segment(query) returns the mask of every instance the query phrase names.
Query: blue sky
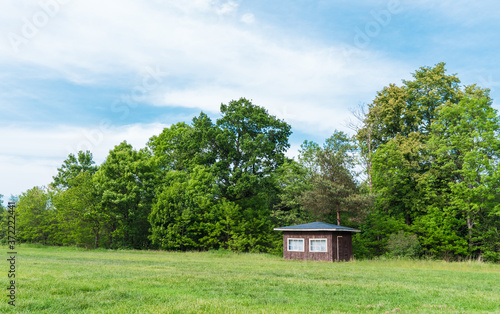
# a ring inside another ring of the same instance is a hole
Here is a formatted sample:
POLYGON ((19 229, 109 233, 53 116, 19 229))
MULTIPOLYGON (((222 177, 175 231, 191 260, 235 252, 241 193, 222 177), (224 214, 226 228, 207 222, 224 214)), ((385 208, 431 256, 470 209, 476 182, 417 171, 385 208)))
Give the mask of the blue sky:
POLYGON ((500 21, 497 16, 500 3, 493 1, 431 1, 427 0, 339 1, 151 0, 44 0, 39 1, 11 0, 0 3, 0 193, 7 198, 12 194, 19 194, 36 185, 47 185, 68 154, 89 148, 99 164, 111 149, 125 139, 137 148, 143 147, 149 138, 173 123, 190 120, 202 110, 216 120, 220 104, 244 96, 293 126, 289 156, 295 156, 299 146, 305 139, 321 142, 336 129, 350 132, 345 123, 352 116, 349 109, 372 101, 378 91, 390 83, 399 84, 421 66, 432 66, 444 60, 449 73, 457 73, 463 84, 475 83, 490 89, 497 110, 500 97, 500 21))

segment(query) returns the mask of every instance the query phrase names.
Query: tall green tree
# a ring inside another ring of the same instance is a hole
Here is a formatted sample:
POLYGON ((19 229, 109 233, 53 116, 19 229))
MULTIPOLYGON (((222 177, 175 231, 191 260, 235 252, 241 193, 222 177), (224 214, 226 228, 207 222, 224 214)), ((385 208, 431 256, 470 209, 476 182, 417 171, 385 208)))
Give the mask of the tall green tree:
POLYGON ((163 130, 161 134, 151 137, 148 143, 149 148, 157 160, 157 164, 160 169, 164 171, 179 170, 188 170, 198 165, 211 166, 214 162, 214 154, 208 146, 208 141, 209 133, 214 133, 213 124, 206 114, 202 113, 198 117, 194 118, 192 126, 182 122, 173 125, 163 130))
POLYGON ((305 192, 311 190, 312 187, 311 180, 309 180, 307 168, 300 163, 293 160, 285 162, 280 168, 276 170, 275 176, 279 190, 276 197, 272 211, 272 216, 274 224, 278 226, 285 226, 310 222, 312 218, 310 212, 307 211, 302 201, 302 197, 305 192))
POLYGON ((220 179, 222 195, 231 201, 239 201, 259 194, 264 189, 272 188, 270 176, 285 160, 285 153, 289 146, 288 139, 291 133, 291 128, 287 123, 272 116, 263 108, 252 104, 249 100, 242 98, 237 101, 232 101, 221 105, 221 111, 222 117, 216 121, 217 132, 210 145, 214 149, 216 160, 214 166, 220 179))
MULTIPOLYGON (((168 171, 181 170, 190 173, 198 165, 209 168, 215 179, 221 199, 225 199, 229 222, 225 225, 234 228, 225 234, 231 234, 231 248, 242 251, 269 246, 269 237, 272 232, 271 210, 278 190, 273 174, 286 160, 284 154, 289 146, 288 140, 291 130, 287 123, 269 114, 265 109, 244 98, 221 105, 221 118, 214 123, 206 114, 202 113, 193 119, 192 125, 178 124, 166 129, 158 136, 152 138, 148 145, 154 157, 162 166, 164 177, 168 171), (233 212, 238 207, 238 213, 233 212)), ((167 187, 169 182, 164 183, 167 187)))
POLYGON ((223 231, 221 225, 222 213, 215 179, 208 169, 202 166, 197 166, 189 173, 182 171, 172 171, 167 173, 166 186, 162 188, 155 200, 149 219, 151 226, 151 240, 161 248, 166 249, 184 250, 203 249, 216 249, 220 247, 223 240, 223 231))
POLYGON ((61 189, 72 187, 71 186, 69 181, 77 176, 83 172, 88 172, 92 174, 96 172, 98 168, 93 160, 92 152, 88 151, 79 151, 77 156, 70 154, 61 167, 57 169, 59 173, 53 177, 53 187, 61 189))
POLYGON ((420 181, 422 177, 428 170, 430 166, 429 159, 426 153, 426 145, 420 133, 412 133, 405 137, 398 135, 383 145, 379 147, 372 160, 373 164, 373 187, 377 194, 377 199, 376 203, 379 209, 389 215, 406 223, 409 227, 417 217, 422 214, 426 205, 425 201, 426 197, 420 181))
POLYGON ((98 248, 101 244, 105 244, 107 236, 106 227, 106 223, 111 218, 102 210, 101 203, 101 196, 98 191, 92 173, 85 171, 80 173, 75 177, 68 180, 68 182, 71 187, 57 192, 53 197, 52 200, 56 210, 55 215, 57 225, 55 237, 57 242, 61 244, 82 246, 88 248, 98 248))
MULTIPOLYGON (((377 195, 376 210, 371 216, 395 219, 394 227, 404 222, 403 230, 418 233, 426 253, 449 258, 460 256, 479 256, 486 251, 481 247, 487 242, 490 249, 497 240, 492 215, 493 210, 486 205, 467 207, 475 202, 470 198, 480 189, 485 194, 492 182, 477 184, 477 190, 472 189, 471 177, 474 170, 464 176, 468 165, 475 170, 476 180, 487 173, 478 165, 495 159, 491 150, 488 157, 465 149, 473 130, 489 130, 486 126, 475 121, 472 113, 485 121, 492 121, 493 114, 486 105, 480 106, 470 99, 482 99, 487 104, 491 104, 488 90, 472 85, 462 87, 457 76, 447 74, 444 62, 432 67, 422 67, 414 73, 412 80, 404 81, 402 86, 390 85, 378 93, 356 135, 361 150, 370 165, 368 169, 373 182, 373 193, 377 195), (457 134, 461 134, 462 138, 458 139, 457 134), (483 240, 481 234, 487 235, 483 240)), ((496 253, 497 248, 488 250, 496 253)))
POLYGON ((149 216, 154 196, 156 175, 154 161, 147 150, 136 151, 130 144, 123 142, 109 152, 108 156, 95 175, 95 180, 98 192, 102 197, 101 205, 104 217, 110 217, 106 224, 111 233, 109 246, 114 247, 146 248, 150 246, 148 214, 149 216))
POLYGON ((493 109, 488 98, 473 98, 465 97, 457 104, 449 104, 441 107, 431 128, 432 133, 428 143, 432 162, 432 169, 426 175, 429 193, 433 198, 434 203, 442 206, 429 206, 428 213, 419 220, 420 230, 423 234, 422 241, 438 253, 446 254, 465 255, 471 257, 486 256, 494 260, 500 259, 500 238, 498 231, 500 224, 500 209, 498 191, 500 187, 500 171, 498 167, 500 159, 500 121, 497 111, 493 109), (435 229, 450 230, 444 234, 435 229))
MULTIPOLYGON (((415 145, 415 139, 420 139, 420 146, 425 144, 429 135, 431 126, 436 116, 438 107, 447 104, 456 104, 465 96, 480 98, 489 97, 488 90, 479 88, 475 85, 461 87, 459 78, 454 74, 447 74, 445 63, 441 62, 433 67, 422 67, 412 74, 413 80, 403 80, 402 86, 390 84, 377 93, 376 97, 370 105, 361 126, 357 130, 356 136, 360 150, 367 165, 367 175, 370 179, 379 174, 372 168, 377 167, 372 163, 378 148, 392 140, 396 140, 398 145, 409 146, 410 144, 403 143, 404 138, 411 137, 411 145, 415 145)), ((425 167, 427 162, 423 159, 420 164, 425 167)))
POLYGON ((354 218, 360 214, 362 210, 369 202, 368 198, 360 194, 358 185, 355 179, 356 175, 355 170, 356 164, 355 155, 355 147, 349 137, 343 132, 335 131, 331 137, 327 139, 323 148, 319 148, 319 146, 310 142, 306 142, 302 147, 300 159, 307 162, 308 168, 313 171, 310 177, 312 188, 304 192, 301 198, 302 202, 312 215, 318 219, 335 222, 339 225, 341 224, 341 212, 345 213, 346 217, 354 218))
POLYGON ((381 145, 396 137, 396 135, 407 136, 412 133, 428 134, 438 107, 448 103, 458 103, 469 89, 461 90, 460 81, 456 74, 446 74, 445 63, 440 63, 433 67, 422 67, 413 74, 413 80, 403 80, 403 86, 391 84, 378 92, 376 97, 369 106, 364 127, 357 132, 359 141, 365 141, 367 132, 371 131, 372 146, 374 150, 381 145))
POLYGON ((362 150, 364 154, 369 154, 370 172, 369 176, 373 178, 374 192, 382 194, 377 203, 385 210, 391 210, 398 216, 402 217, 408 226, 412 224, 412 220, 420 214, 427 205, 418 179, 431 168, 431 161, 425 150, 438 110, 442 106, 456 104, 464 97, 468 96, 481 97, 488 97, 488 91, 472 85, 461 88, 459 78, 454 74, 450 75, 446 73, 445 64, 440 63, 433 67, 422 67, 413 74, 413 80, 403 80, 402 87, 391 84, 378 93, 373 103, 369 105, 369 110, 365 119, 363 128, 359 129, 357 137, 361 147, 371 146, 370 150, 362 150), (368 138, 372 141, 366 144, 368 138))
POLYGON ((17 230, 16 234, 19 241, 26 242, 48 244, 53 244, 53 239, 55 225, 56 227, 54 209, 50 201, 51 197, 50 191, 43 187, 33 187, 20 195, 16 208, 16 226, 17 230))

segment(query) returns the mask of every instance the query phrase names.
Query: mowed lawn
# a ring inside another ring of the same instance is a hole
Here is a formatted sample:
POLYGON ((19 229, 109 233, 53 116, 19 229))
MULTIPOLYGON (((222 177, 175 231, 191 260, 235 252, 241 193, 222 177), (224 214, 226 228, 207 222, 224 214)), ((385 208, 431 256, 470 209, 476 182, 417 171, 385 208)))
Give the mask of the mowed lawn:
MULTIPOLYGON (((396 312, 496 312, 500 312, 500 266, 475 262, 453 263, 433 261, 384 260, 335 263, 302 261, 285 261, 279 256, 264 254, 239 254, 224 252, 190 252, 186 253, 147 251, 88 251, 71 248, 37 247, 19 246, 16 264, 16 307, 9 306, 5 287, 0 308, 0 312, 65 313, 69 312, 150 313, 247 313, 251 312, 274 313, 373 312, 377 313, 396 312)), ((4 286, 8 287, 7 280, 8 262, 4 258, 0 268, 4 270, 4 286)), ((3 247, 6 256, 7 248, 3 247)))

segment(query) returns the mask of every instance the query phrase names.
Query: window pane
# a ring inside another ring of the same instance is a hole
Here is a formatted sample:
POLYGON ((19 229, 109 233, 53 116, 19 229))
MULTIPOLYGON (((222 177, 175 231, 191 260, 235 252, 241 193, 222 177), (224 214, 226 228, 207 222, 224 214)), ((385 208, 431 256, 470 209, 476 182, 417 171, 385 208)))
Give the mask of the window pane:
POLYGON ((327 252, 327 240, 325 239, 310 239, 310 251, 313 252, 327 252))
POLYGON ((288 250, 291 251, 304 251, 304 240, 302 239, 288 239, 288 250))

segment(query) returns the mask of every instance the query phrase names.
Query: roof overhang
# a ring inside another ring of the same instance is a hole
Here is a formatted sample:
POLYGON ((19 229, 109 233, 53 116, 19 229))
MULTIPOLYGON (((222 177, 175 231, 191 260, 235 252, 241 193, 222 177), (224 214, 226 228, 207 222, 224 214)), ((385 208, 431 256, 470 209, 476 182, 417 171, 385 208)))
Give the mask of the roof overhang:
POLYGON ((277 231, 285 231, 296 232, 309 231, 307 232, 316 231, 334 231, 353 232, 361 232, 360 230, 356 229, 297 229, 279 228, 275 228, 272 230, 277 231))

